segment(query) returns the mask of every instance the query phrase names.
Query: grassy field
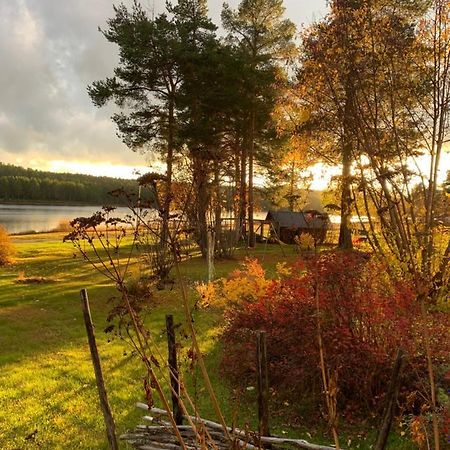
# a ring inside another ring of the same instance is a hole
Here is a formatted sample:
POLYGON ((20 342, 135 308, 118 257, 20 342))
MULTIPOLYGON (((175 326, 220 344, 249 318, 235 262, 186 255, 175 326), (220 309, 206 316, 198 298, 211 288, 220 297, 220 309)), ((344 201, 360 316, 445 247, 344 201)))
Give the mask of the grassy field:
MULTIPOLYGON (((71 244, 62 244, 62 233, 16 236, 13 240, 19 254, 14 265, 0 269, 0 448, 4 450, 23 449, 107 449, 102 417, 98 404, 96 388, 79 301, 79 289, 88 288, 99 348, 109 395, 119 434, 139 423, 140 412, 133 407, 136 401, 142 400, 142 381, 146 373, 126 343, 118 339, 110 341, 103 331, 114 290, 106 281, 79 257, 75 257, 71 244), (45 278, 42 283, 27 283, 22 281, 31 278, 45 278)), ((228 421, 237 416, 238 423, 256 425, 254 392, 249 392, 238 408, 235 402, 230 388, 219 373, 220 346, 216 337, 221 325, 219 314, 209 311, 196 312, 194 317, 212 379, 228 421)), ((158 292, 154 306, 146 319, 154 339, 165 354, 166 341, 163 333, 165 314, 173 313, 177 322, 183 322, 180 297, 176 287, 158 292)), ((273 272, 277 260, 295 260, 296 254, 289 248, 283 250, 278 246, 261 247, 255 250, 254 255, 262 259, 268 272, 273 272)), ((316 442, 332 442, 319 428, 307 431, 299 424, 295 430, 276 415, 275 430, 279 433, 288 433, 316 442)), ((185 375, 204 416, 215 419, 202 385, 196 383, 195 371, 185 375)), ((189 282, 206 278, 205 262, 198 258, 183 262, 183 272, 189 282)), ((370 448, 368 442, 373 441, 373 433, 349 432, 345 438, 348 448, 370 448)), ((238 264, 237 260, 217 262, 216 268, 218 276, 226 275, 238 264)), ((415 448, 394 436, 390 449, 415 448)), ((248 253, 242 250, 237 255, 237 259, 243 259, 248 253)), ((182 360, 185 370, 188 362, 182 360)))

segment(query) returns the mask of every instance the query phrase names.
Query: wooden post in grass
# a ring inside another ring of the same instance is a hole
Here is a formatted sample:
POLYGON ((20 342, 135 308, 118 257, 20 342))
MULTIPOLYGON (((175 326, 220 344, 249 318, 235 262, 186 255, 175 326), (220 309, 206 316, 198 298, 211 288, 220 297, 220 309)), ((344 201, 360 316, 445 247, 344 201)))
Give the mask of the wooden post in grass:
POLYGON ((269 436, 269 391, 268 372, 267 353, 266 332, 258 330, 256 343, 257 343, 257 378, 258 400, 259 436, 269 436))
POLYGON ((386 446, 393 418, 395 413, 395 409, 401 380, 401 374, 404 358, 404 353, 402 349, 399 349, 397 353, 396 359, 393 367, 384 409, 382 422, 381 426, 374 449, 375 450, 384 450, 386 446))
POLYGON ((183 421, 183 413, 179 402, 180 390, 179 375, 178 370, 176 342, 173 315, 166 315, 166 326, 168 346, 168 360, 170 381, 172 389, 172 400, 173 416, 177 425, 182 425, 183 421))
POLYGON ((88 295, 86 289, 82 289, 80 292, 83 315, 87 333, 89 346, 95 373, 96 380, 99 396, 100 404, 104 418, 109 446, 111 450, 119 450, 115 430, 115 425, 108 399, 102 372, 101 364, 96 343, 94 329, 89 303, 88 295))

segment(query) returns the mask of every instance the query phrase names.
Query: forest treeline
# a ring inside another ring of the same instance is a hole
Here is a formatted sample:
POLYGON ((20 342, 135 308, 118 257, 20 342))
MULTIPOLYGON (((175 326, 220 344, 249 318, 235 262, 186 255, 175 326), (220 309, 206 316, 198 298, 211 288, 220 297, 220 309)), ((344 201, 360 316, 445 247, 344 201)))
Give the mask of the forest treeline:
POLYGON ((28 169, 12 165, 0 163, 0 201, 58 202, 65 203, 83 203, 101 205, 105 204, 112 205, 123 204, 126 200, 109 195, 111 191, 122 188, 129 192, 136 192, 138 188, 137 182, 133 180, 120 179, 109 177, 101 177, 79 174, 57 173, 28 169))

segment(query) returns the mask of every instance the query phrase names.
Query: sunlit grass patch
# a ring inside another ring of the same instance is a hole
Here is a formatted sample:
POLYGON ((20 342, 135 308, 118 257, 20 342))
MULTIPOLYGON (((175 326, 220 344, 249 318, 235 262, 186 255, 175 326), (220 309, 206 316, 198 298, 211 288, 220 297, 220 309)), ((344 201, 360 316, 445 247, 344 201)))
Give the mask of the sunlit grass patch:
MULTIPOLYGON (((106 448, 101 414, 98 404, 95 382, 80 309, 79 290, 84 287, 88 289, 107 386, 119 433, 137 424, 140 413, 134 407, 134 403, 142 398, 142 381, 146 374, 130 347, 118 339, 108 343, 109 337, 103 333, 107 311, 112 307, 108 300, 116 294, 113 288, 79 256, 73 258, 73 248, 68 244, 62 244, 59 235, 35 235, 31 237, 21 236, 15 238, 19 253, 16 265, 0 271, 0 347, 9 349, 0 356, 0 383, 2 387, 0 399, 0 448, 8 449, 28 447, 61 448, 106 448), (16 284, 15 279, 22 277, 45 277, 57 279, 58 283, 16 284), (26 421, 20 419, 24 416, 28 417, 26 421)), ((177 323, 184 320, 179 294, 176 287, 158 293, 158 307, 152 309, 145 319, 152 332, 153 339, 163 358, 166 352, 165 313, 174 313, 177 323)), ((200 335, 207 332, 211 335, 203 340, 202 349, 205 353, 213 352, 215 344, 213 328, 214 320, 209 314, 197 313, 196 318, 200 335)), ((188 278, 193 281, 203 278, 206 272, 203 260, 196 259, 189 262, 188 278)), ((224 275, 235 266, 236 261, 224 261, 217 264, 224 275)), ((208 417, 212 415, 206 398, 202 395, 201 408, 208 417)), ((192 302, 195 296, 190 292, 192 302)))

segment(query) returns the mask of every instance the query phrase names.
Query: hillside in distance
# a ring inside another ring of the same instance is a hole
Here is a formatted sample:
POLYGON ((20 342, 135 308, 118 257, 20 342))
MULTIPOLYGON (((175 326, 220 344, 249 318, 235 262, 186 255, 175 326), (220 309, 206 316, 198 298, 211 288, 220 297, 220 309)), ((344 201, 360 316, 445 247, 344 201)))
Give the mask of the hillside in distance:
MULTIPOLYGON (((0 202, 61 203, 68 203, 102 205, 120 205, 126 203, 125 199, 109 195, 109 192, 122 188, 128 193, 138 193, 138 184, 136 180, 122 179, 107 177, 101 177, 79 174, 57 173, 35 170, 7 164, 0 163, 0 202)), ((146 194, 147 200, 150 195, 146 194)))

